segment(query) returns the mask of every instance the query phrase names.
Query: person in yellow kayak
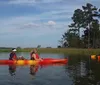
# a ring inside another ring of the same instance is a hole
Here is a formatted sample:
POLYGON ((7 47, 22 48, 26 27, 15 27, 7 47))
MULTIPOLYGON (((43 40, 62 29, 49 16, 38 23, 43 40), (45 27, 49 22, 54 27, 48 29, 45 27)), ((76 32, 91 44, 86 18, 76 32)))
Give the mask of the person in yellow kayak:
POLYGON ((11 53, 10 54, 9 60, 17 60, 18 59, 16 53, 17 50, 14 48, 13 48, 11 53))
POLYGON ((42 60, 38 54, 36 49, 33 49, 30 53, 30 59, 33 60, 42 60))
POLYGON ((16 52, 17 51, 16 48, 13 48, 11 53, 10 54, 9 60, 24 60, 26 59, 22 56, 17 57, 16 52))

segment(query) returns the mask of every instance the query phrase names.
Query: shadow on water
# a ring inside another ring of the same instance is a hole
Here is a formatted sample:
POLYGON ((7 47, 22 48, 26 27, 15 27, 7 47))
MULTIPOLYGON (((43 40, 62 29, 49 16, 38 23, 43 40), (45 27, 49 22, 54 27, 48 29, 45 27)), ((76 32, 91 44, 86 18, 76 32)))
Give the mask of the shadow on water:
POLYGON ((69 76, 72 80, 74 85, 100 85, 100 61, 99 63, 97 59, 92 60, 90 56, 86 56, 82 55, 81 56, 79 55, 75 55, 73 56, 69 56, 68 59, 68 65, 66 66, 66 70, 69 74, 69 76))

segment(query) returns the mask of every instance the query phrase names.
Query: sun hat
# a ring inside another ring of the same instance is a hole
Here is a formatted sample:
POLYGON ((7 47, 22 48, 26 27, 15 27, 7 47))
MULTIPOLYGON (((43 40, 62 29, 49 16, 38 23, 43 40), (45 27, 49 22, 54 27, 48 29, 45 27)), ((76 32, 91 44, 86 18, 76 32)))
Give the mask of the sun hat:
POLYGON ((16 48, 13 48, 12 51, 17 51, 16 48))

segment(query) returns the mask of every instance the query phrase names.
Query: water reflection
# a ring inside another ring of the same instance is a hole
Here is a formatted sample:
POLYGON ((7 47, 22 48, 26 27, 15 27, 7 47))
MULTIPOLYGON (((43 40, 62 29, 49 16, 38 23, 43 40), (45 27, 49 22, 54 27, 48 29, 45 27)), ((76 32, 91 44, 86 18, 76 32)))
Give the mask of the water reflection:
POLYGON ((9 72, 11 76, 14 76, 16 73, 16 65, 9 65, 9 72))
POLYGON ((40 65, 31 65, 30 68, 30 74, 33 76, 35 76, 36 72, 38 72, 39 66, 40 65))
POLYGON ((75 56, 69 56, 68 66, 66 68, 67 73, 68 72, 70 77, 72 80, 74 85, 100 85, 100 62, 97 61, 99 60, 94 59, 96 60, 91 59, 91 57, 89 56, 82 56, 76 55, 78 56, 73 55, 75 56))
MULTIPOLYGON (((36 72, 38 72, 39 66, 40 65, 31 65, 29 69, 30 69, 30 73, 29 71, 30 75, 35 76, 36 72)), ((17 66, 15 65, 9 65, 9 69, 8 69, 11 76, 17 75, 16 74, 17 66)))
MULTIPOLYGON (((52 64, 48 63, 50 64, 45 64, 41 65, 43 64, 39 65, 41 64, 31 65, 29 67, 29 72, 30 70, 29 74, 34 77, 35 77, 35 76, 39 69, 40 69, 52 66, 65 66, 67 64, 63 63, 50 63, 52 64)), ((16 65, 18 66, 14 65, 9 65, 9 70, 8 68, 9 72, 9 73, 11 76, 15 76, 16 75, 16 71, 18 67, 19 67, 28 66, 26 65, 21 65, 23 66, 18 65, 20 66, 16 65)))

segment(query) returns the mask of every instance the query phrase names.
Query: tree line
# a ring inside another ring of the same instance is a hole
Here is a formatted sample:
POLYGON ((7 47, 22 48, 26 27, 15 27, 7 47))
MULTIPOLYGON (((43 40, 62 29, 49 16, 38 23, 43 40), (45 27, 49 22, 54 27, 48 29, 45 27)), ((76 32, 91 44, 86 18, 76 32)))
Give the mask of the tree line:
POLYGON ((61 44, 61 45, 57 47, 68 47, 83 48, 100 48, 100 23, 99 25, 100 20, 99 22, 100 16, 100 9, 95 6, 91 5, 93 4, 87 3, 84 7, 83 5, 81 9, 76 9, 74 12, 73 16, 71 17, 72 21, 72 22, 69 26, 68 24, 69 29, 63 34, 61 40, 59 41, 61 44), (84 32, 79 31, 81 30, 84 32))

